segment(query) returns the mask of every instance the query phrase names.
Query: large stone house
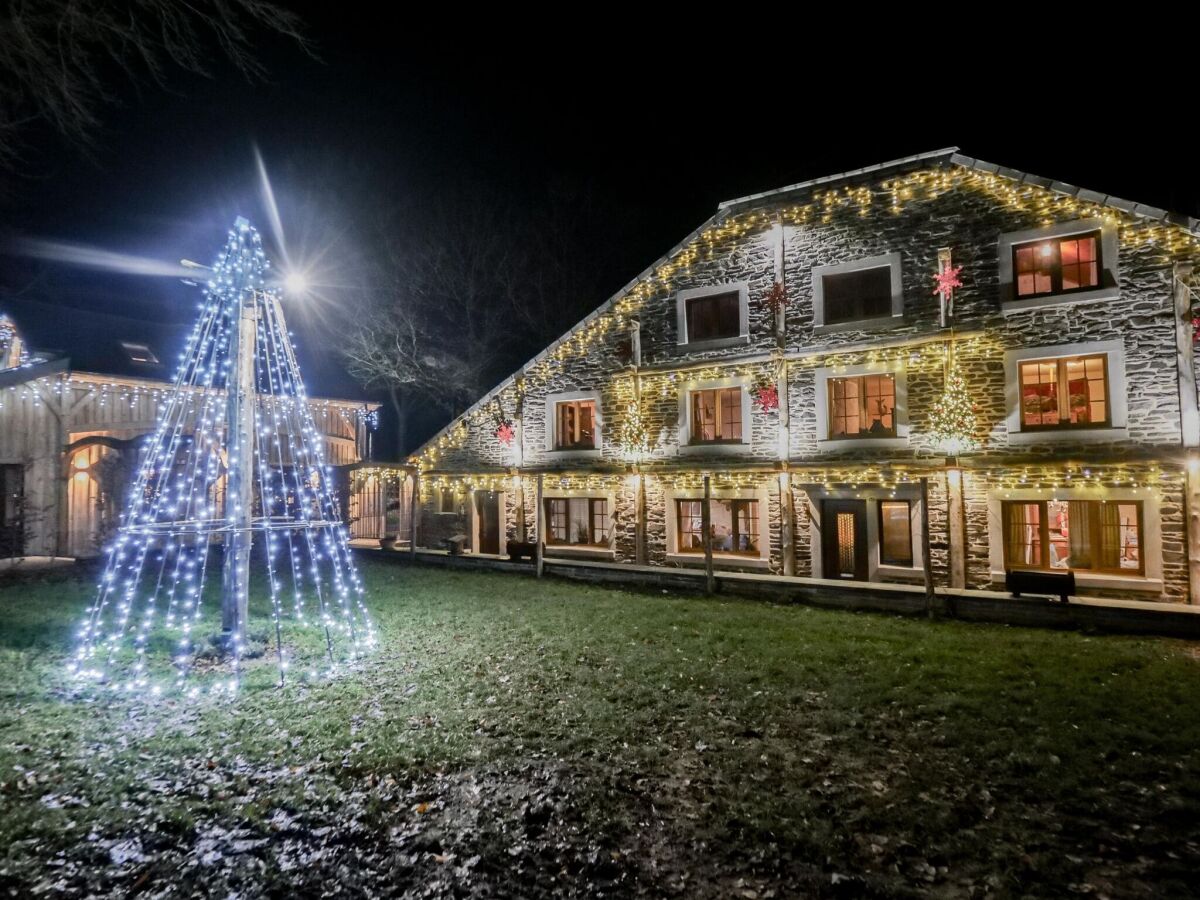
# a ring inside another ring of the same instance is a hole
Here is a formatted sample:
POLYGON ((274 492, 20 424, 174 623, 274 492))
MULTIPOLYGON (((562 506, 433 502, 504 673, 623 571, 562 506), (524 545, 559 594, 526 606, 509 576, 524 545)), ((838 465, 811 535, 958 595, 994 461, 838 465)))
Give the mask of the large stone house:
MULTIPOLYGON (((161 323, 84 309, 65 309, 24 298, 7 298, 0 313, 0 556, 98 556, 105 537, 115 528, 125 498, 127 478, 136 462, 140 438, 154 431, 161 406, 171 388, 170 379, 191 324, 161 323)), ((350 466, 369 456, 369 419, 379 405, 351 399, 313 399, 309 404, 329 465, 350 466)), ((312 380, 314 359, 309 357, 304 370, 312 383, 344 387, 336 372, 322 371, 312 380)))
POLYGON ((707 533, 716 568, 866 582, 922 582, 928 565, 937 586, 997 588, 1011 567, 1074 572, 1080 595, 1200 601, 1200 527, 1187 521, 1197 514, 1200 439, 1191 306, 1192 261, 1200 249, 1196 220, 965 157, 952 149, 899 160, 731 201, 607 302, 444 428, 411 458, 419 470, 417 545, 439 547, 448 535, 464 535, 469 553, 504 553, 506 539, 542 540, 546 555, 664 566, 703 566, 707 533))

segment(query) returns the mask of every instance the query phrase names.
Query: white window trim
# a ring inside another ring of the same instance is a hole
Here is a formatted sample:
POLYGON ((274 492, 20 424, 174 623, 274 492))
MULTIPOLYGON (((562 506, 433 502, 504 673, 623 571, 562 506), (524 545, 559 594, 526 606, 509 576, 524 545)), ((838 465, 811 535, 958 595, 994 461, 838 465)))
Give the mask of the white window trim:
MULTIPOLYGON (((730 500, 737 499, 754 500, 758 502, 759 540, 759 556, 751 556, 713 552, 714 565, 761 569, 769 569, 771 528, 769 487, 765 484, 756 488, 710 488, 711 500, 730 500)), ((703 498, 703 487, 691 489, 670 489, 665 491, 667 544, 666 559, 668 563, 687 566, 704 566, 704 553, 679 552, 679 533, 676 500, 695 500, 703 498)))
POLYGON ((835 264, 812 267, 811 274, 813 301, 814 333, 819 334, 856 330, 870 330, 893 326, 904 314, 901 253, 892 252, 886 254, 835 264), (886 266, 890 268, 891 290, 891 315, 847 322, 825 323, 824 277, 886 266))
POLYGON ((810 507, 810 553, 815 577, 825 578, 823 571, 823 542, 821 528, 822 500, 858 499, 866 501, 868 561, 868 581, 874 582, 883 577, 914 580, 923 579, 923 551, 920 529, 922 518, 922 503, 919 487, 904 485, 891 489, 865 487, 857 489, 830 489, 811 485, 806 488, 810 507), (881 556, 878 503, 888 500, 904 500, 909 502, 913 563, 912 567, 884 565, 880 562, 881 556))
POLYGON ((442 486, 437 488, 437 493, 435 511, 435 515, 459 515, 458 510, 459 502, 453 488, 442 486), (446 512, 443 508, 443 497, 448 493, 453 499, 455 509, 446 512))
POLYGON ((720 379, 699 381, 694 383, 686 383, 679 392, 679 412, 678 451, 681 455, 714 456, 740 455, 749 453, 752 449, 751 398, 750 394, 751 380, 746 376, 736 376, 720 379), (741 443, 691 444, 692 424, 692 409, 691 396, 693 392, 734 387, 740 388, 742 432, 741 443))
POLYGON ((1116 225, 1099 218, 1091 218, 1001 234, 998 240, 999 281, 1002 313, 1008 314, 1027 310, 1115 299, 1120 293, 1117 271, 1119 243, 1116 225), (1079 234, 1097 230, 1101 232, 1100 252, 1101 256, 1100 286, 1094 290, 1021 299, 1017 299, 1013 265, 1013 247, 1019 244, 1079 234))
POLYGON ((1102 488, 1032 489, 992 492, 988 496, 989 561, 991 581, 1001 583, 1005 581, 1004 541, 1002 510, 1002 501, 1070 500, 1104 500, 1112 502, 1141 502, 1143 506, 1143 528, 1145 533, 1139 536, 1144 557, 1144 575, 1131 574, 1091 573, 1084 570, 1074 570, 1076 587, 1136 591, 1162 594, 1163 588, 1161 514, 1159 501, 1149 492, 1123 492, 1118 489, 1102 488))
POLYGON ((577 390, 548 394, 545 399, 545 454, 552 459, 587 459, 601 456, 603 449, 603 415, 601 397, 601 392, 597 390, 577 390), (576 449, 560 450, 556 449, 557 403, 590 399, 595 405, 595 449, 576 449))
POLYGON ((1006 351, 1004 358, 1006 418, 1008 443, 1012 445, 1027 445, 1048 442, 1101 443, 1126 440, 1128 436, 1128 404, 1124 347, 1122 341, 1114 340, 1012 350, 1006 351), (1022 431, 1019 364, 1027 361, 1102 354, 1107 357, 1106 374, 1108 384, 1110 425, 1106 427, 1053 430, 1022 431))
POLYGON ((907 367, 903 359, 886 363, 874 363, 856 366, 821 368, 815 370, 816 391, 815 404, 816 412, 817 446, 818 452, 835 452, 840 449, 851 448, 882 448, 908 446, 910 431, 907 391, 907 367), (896 406, 894 412, 897 436, 880 438, 853 438, 835 439, 829 437, 828 383, 830 379, 870 374, 892 374, 894 378, 896 406))
POLYGON ((615 560, 616 536, 616 491, 590 490, 572 490, 557 488, 552 489, 547 486, 543 491, 543 508, 536 511, 540 523, 545 516, 544 508, 546 500, 578 498, 605 499, 607 503, 609 526, 608 546, 573 546, 550 543, 547 539, 548 522, 544 522, 539 536, 543 543, 543 552, 545 557, 563 557, 576 559, 615 560))
POLYGON ((692 350, 716 349, 750 344, 749 325, 748 282, 741 281, 680 290, 676 292, 677 336, 677 345, 692 350), (688 301, 702 297, 728 293, 737 291, 739 307, 739 335, 734 337, 697 341, 690 341, 687 331, 687 319, 686 310, 688 301))

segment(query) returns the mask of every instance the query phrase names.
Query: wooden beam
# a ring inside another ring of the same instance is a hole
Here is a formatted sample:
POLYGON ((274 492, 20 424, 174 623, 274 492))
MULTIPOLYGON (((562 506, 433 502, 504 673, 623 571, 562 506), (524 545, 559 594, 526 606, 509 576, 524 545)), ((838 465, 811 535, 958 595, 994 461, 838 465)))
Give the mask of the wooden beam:
POLYGON ((411 474, 410 517, 410 555, 415 557, 418 538, 418 522, 420 513, 419 496, 419 469, 414 469, 411 474))
POLYGON ((1192 324, 1191 299, 1189 283, 1193 270, 1192 264, 1176 263, 1172 269, 1175 318, 1176 357, 1179 398, 1180 404, 1182 445, 1186 448, 1200 447, 1200 410, 1198 406, 1197 386, 1194 363, 1194 328, 1192 324))
POLYGON ((647 511, 645 477, 643 473, 636 474, 637 482, 635 516, 635 563, 641 565, 648 565, 647 539, 647 511))
POLYGON ((713 566, 713 557, 711 527, 711 515, 710 506, 711 494, 710 475, 704 474, 703 480, 702 521, 706 593, 711 594, 715 593, 715 578, 713 566))
POLYGON ((922 507, 921 535, 922 545, 926 612, 931 618, 933 614, 934 587, 930 546, 930 526, 928 477, 922 476, 920 480, 922 507))
POLYGON ((536 549, 535 553, 536 567, 536 574, 539 579, 544 575, 544 541, 545 537, 544 518, 544 475, 539 473, 537 477, 537 485, 536 496, 537 508, 535 512, 536 534, 536 549))
POLYGON ((783 573, 786 577, 795 575, 795 543, 794 539, 795 523, 795 508, 792 490, 790 473, 785 471, 779 474, 781 529, 781 551, 783 559, 783 573))
POLYGON ((949 538, 949 560, 950 586, 954 588, 966 588, 966 528, 963 471, 956 467, 950 467, 946 472, 948 528, 949 538))

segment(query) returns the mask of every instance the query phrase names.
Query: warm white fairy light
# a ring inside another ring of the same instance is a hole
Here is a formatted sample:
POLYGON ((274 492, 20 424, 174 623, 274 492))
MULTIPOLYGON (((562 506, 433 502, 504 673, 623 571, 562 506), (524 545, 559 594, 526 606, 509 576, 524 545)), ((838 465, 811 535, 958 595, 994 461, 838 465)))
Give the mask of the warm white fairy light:
MULTIPOLYGON (((165 688, 147 658, 164 636, 176 684, 189 696, 235 693, 241 680, 247 623, 240 620, 229 636, 233 674, 206 687, 185 686, 198 650, 212 545, 247 530, 263 553, 273 629, 274 657, 282 684, 293 660, 283 645, 284 596, 290 575, 294 622, 322 629, 330 677, 363 655, 377 639, 331 487, 331 473, 279 303, 268 282, 269 265, 256 229, 239 219, 214 267, 171 389, 161 394, 159 424, 144 449, 122 524, 107 553, 107 562, 70 666, 76 676, 121 690, 161 696, 165 688), (251 446, 240 447, 226 420, 227 386, 236 383, 238 365, 232 350, 243 309, 253 310, 254 330, 251 446), (252 472, 254 508, 246 511, 238 498, 225 495, 229 474, 243 461, 242 471, 252 472), (305 609, 309 598, 320 612, 314 619, 305 609)), ((229 588, 244 597, 249 574, 247 561, 237 560, 229 588)))

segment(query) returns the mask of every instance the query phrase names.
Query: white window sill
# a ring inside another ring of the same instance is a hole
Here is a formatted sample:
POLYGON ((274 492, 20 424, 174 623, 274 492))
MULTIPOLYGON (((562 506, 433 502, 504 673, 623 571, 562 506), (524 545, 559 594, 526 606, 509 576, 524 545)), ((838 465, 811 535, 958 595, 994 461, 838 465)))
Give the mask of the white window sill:
MULTIPOLYGON (((1164 591, 1162 579, 1131 575, 1122 575, 1098 573, 1087 573, 1076 570, 1075 575, 1076 587, 1115 590, 1124 590, 1160 594, 1164 591)), ((991 575, 992 582, 1001 584, 1005 583, 1005 572, 992 570, 991 575)))
MULTIPOLYGON (((1006 315, 1019 312, 1085 303, 1113 300, 1119 298, 1120 290, 1118 286, 1111 286, 1075 293, 1006 300, 1001 305, 1002 314, 1006 315)), ((1007 290, 1013 291, 1011 284, 1007 290)))
POLYGON ((881 577, 898 578, 910 580, 923 580, 924 572, 922 568, 890 565, 879 565, 875 571, 876 577, 881 577))
POLYGON ((1008 444, 1013 445, 1033 445, 1052 442, 1061 443, 1095 443, 1122 442, 1128 440, 1128 428, 1122 427, 1077 428, 1058 431, 1052 430, 1023 432, 1019 431, 1008 433, 1008 444))
POLYGON ((746 441, 742 443, 710 444, 681 444, 678 448, 679 455, 694 456, 706 456, 745 455, 752 453, 752 445, 746 441))
POLYGON ((543 553, 544 558, 577 559, 584 559, 602 561, 612 561, 616 558, 614 549, 595 546, 575 546, 546 544, 543 553))
MULTIPOLYGON (((714 567, 737 567, 769 570, 770 562, 768 558, 713 552, 714 567)), ((667 553, 666 557, 667 563, 695 567, 703 567, 705 563, 704 553, 667 553)))
POLYGON ((826 324, 822 323, 814 324, 813 333, 818 335, 860 330, 875 330, 893 327, 904 322, 903 315, 895 316, 889 315, 866 319, 826 324))
POLYGON ((749 345, 751 341, 749 333, 737 336, 700 341, 684 342, 676 343, 677 350, 688 352, 701 351, 749 345))
POLYGON ((883 438, 859 438, 818 440, 817 445, 818 452, 827 453, 836 452, 841 449, 874 448, 891 448, 907 446, 909 442, 907 436, 883 438))

